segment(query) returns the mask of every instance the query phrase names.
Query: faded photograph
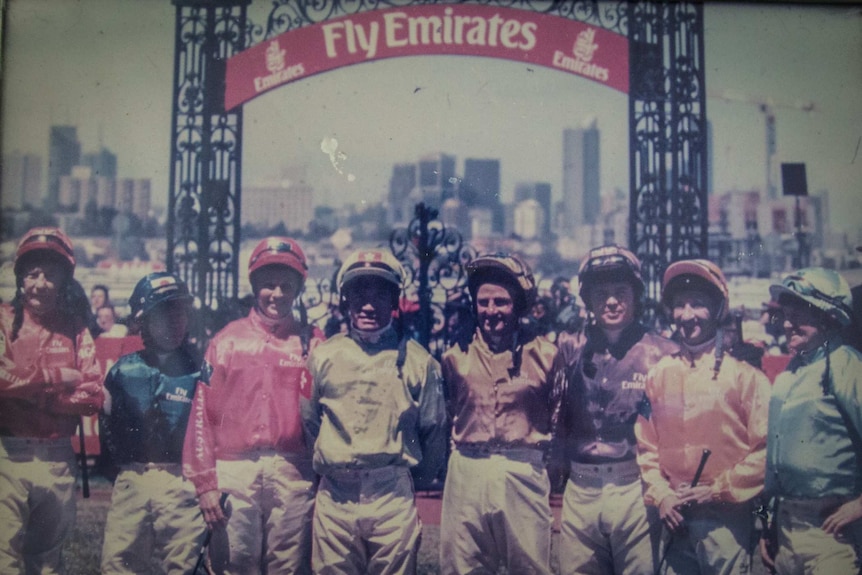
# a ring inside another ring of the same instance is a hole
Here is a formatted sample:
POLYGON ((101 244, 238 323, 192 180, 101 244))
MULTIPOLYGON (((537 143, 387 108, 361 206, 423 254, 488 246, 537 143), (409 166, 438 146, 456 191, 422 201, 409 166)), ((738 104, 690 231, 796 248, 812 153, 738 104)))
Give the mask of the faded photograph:
POLYGON ((855 573, 862 569, 862 135, 862 3, 714 3, 349 0, 0 0, 0 573, 645 573, 855 573))

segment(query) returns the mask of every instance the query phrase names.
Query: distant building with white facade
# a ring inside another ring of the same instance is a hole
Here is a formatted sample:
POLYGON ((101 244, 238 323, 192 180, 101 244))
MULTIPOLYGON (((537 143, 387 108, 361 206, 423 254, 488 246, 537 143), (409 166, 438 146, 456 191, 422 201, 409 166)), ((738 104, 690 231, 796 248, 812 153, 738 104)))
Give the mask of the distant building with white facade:
POLYGON ((313 188, 303 182, 286 179, 279 182, 274 182, 243 186, 242 195, 243 200, 241 216, 242 225, 252 225, 258 227, 271 228, 282 222, 289 231, 308 232, 310 224, 314 217, 314 199, 313 188))
POLYGON ((544 209, 538 201, 534 199, 528 199, 518 203, 515 207, 514 212, 514 232, 519 238, 527 240, 540 239, 543 234, 545 219, 544 209))

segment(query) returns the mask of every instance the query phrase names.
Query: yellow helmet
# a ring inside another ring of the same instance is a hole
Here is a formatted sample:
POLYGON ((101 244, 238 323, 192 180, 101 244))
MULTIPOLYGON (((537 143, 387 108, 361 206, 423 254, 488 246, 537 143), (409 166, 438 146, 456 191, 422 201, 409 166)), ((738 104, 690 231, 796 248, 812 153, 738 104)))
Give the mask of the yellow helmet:
POLYGON ((537 294, 537 286, 533 275, 529 266, 516 255, 501 253, 480 255, 469 262, 466 267, 468 279, 468 288, 474 302, 479 286, 495 279, 504 281, 516 289, 516 314, 522 316, 529 312, 535 301, 537 294))

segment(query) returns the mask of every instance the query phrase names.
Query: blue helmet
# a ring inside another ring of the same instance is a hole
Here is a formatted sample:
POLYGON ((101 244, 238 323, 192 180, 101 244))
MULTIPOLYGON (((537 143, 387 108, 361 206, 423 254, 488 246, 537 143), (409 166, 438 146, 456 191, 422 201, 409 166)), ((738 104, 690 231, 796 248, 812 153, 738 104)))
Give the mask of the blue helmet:
POLYGON ((180 301, 191 302, 192 298, 185 283, 174 275, 167 272, 154 272, 143 277, 136 285, 129 300, 132 319, 137 320, 141 319, 159 304, 171 301, 180 301))

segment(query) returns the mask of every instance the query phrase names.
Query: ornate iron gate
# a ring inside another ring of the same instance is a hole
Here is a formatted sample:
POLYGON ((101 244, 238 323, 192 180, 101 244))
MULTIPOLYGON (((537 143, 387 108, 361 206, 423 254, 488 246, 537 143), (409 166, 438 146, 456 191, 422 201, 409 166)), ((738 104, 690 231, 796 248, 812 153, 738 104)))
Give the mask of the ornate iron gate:
MULTIPOLYGON (((284 32, 343 15, 410 4, 453 4, 445 0, 274 0, 264 27, 249 23, 246 12, 251 0, 173 0, 176 7, 176 44, 168 222, 167 267, 185 279, 205 310, 214 310, 237 297, 240 232, 242 140, 242 109, 225 112, 223 103, 225 62, 227 58, 257 42, 284 32)), ((707 254, 706 129, 703 35, 703 6, 698 3, 642 3, 589 1, 483 0, 482 5, 512 7, 581 21, 628 36, 630 43, 630 203, 629 246, 643 259, 650 298, 658 299, 660 277, 669 261, 686 256, 699 256, 707 254)), ((433 320, 432 297, 436 292, 419 289, 420 314, 427 326, 433 320)), ((391 245, 396 252, 409 244, 399 240, 391 245)), ((417 286, 423 272, 412 277, 417 286)))

